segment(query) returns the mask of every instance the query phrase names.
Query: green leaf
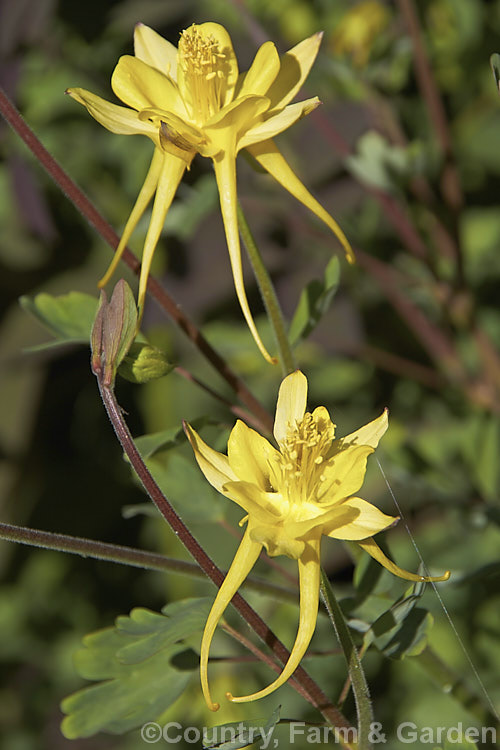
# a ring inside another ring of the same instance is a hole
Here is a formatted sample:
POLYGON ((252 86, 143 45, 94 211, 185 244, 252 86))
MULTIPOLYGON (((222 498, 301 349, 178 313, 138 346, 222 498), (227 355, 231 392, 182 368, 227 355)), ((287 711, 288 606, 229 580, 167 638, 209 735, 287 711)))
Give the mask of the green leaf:
MULTIPOLYGON (((187 441, 184 431, 181 425, 176 425, 165 430, 154 433, 146 434, 135 439, 136 446, 144 460, 152 456, 157 452, 161 450, 166 450, 182 444, 187 441)), ((206 425, 214 424, 213 420, 207 417, 201 417, 190 422, 194 429, 198 431, 206 425)))
POLYGON ((387 610, 376 619, 364 636, 365 645, 373 644, 385 655, 395 659, 401 659, 405 657, 419 654, 426 646, 428 633, 433 623, 432 615, 426 610, 416 606, 426 586, 420 582, 415 584, 387 610))
POLYGON ((434 619, 430 612, 420 607, 415 607, 406 616, 400 625, 385 634, 384 638, 376 639, 376 644, 381 651, 387 656, 394 659, 401 659, 407 656, 417 656, 427 645, 429 632, 433 625, 434 619))
POLYGON ((144 342, 134 342, 125 356, 118 369, 118 374, 131 382, 138 384, 143 384, 167 375, 174 369, 175 365, 169 362, 166 354, 162 351, 144 342))
POLYGON ((278 706, 269 719, 255 719, 247 721, 234 722, 226 724, 214 726, 204 734, 203 741, 203 750, 238 750, 258 742, 260 746, 272 747, 271 739, 276 725, 279 723, 281 706, 278 706), (228 742, 227 737, 232 737, 228 742))
POLYGON ((50 342, 49 347, 62 343, 89 343, 91 331, 97 308, 98 300, 94 297, 80 292, 72 291, 65 295, 55 296, 45 293, 40 293, 32 299, 27 296, 22 296, 19 301, 21 306, 26 312, 34 317, 57 338, 57 342, 50 342))
POLYGON ((223 507, 225 502, 206 480, 194 461, 177 452, 169 452, 169 454, 151 458, 146 461, 147 466, 161 490, 173 505, 187 522, 204 522, 220 520, 223 516, 223 507))
POLYGON ((137 437, 134 442, 141 455, 144 460, 152 456, 158 451, 171 448, 181 444, 187 440, 183 429, 181 425, 176 425, 165 430, 154 433, 147 434, 137 437))
POLYGON ((363 183, 381 189, 386 192, 394 192, 400 184, 410 178, 429 170, 430 166, 431 154, 425 153, 422 144, 416 141, 405 147, 391 145, 379 132, 369 131, 358 140, 356 153, 346 159, 347 168, 363 183))
POLYGON ((182 694, 190 678, 190 673, 176 669, 172 664, 172 658, 187 649, 184 640, 203 628, 212 601, 204 598, 186 600, 164 608, 161 614, 138 608, 133 610, 129 616, 118 617, 115 626, 86 636, 83 641, 85 647, 75 654, 76 671, 84 678, 101 682, 93 686, 85 688, 65 698, 60 706, 67 715, 62 722, 62 734, 69 739, 88 737, 102 731, 118 734, 124 733, 156 719, 182 694))
POLYGON ((327 311, 337 290, 340 276, 340 264, 337 257, 332 257, 325 269, 324 277, 321 281, 316 279, 308 283, 302 292, 290 326, 289 335, 290 345, 294 346, 309 335, 319 322, 321 318, 327 311))

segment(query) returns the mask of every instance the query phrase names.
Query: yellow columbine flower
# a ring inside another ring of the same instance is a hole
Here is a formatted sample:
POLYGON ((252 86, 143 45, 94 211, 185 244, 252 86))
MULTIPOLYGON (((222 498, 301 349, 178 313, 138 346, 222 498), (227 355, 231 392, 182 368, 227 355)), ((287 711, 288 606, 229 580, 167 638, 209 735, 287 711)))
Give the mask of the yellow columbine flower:
POLYGON ((226 697, 235 702, 251 701, 268 695, 287 681, 299 664, 307 649, 315 628, 319 598, 320 576, 320 542, 323 535, 338 539, 355 541, 393 574, 410 581, 446 580, 450 573, 434 578, 427 578, 404 571, 387 558, 371 536, 397 523, 398 518, 386 515, 368 502, 356 496, 364 480, 367 458, 374 451, 387 428, 387 411, 373 421, 345 437, 334 439, 335 428, 325 407, 318 407, 312 413, 306 412, 307 379, 299 370, 284 379, 279 390, 274 429, 278 449, 241 421, 237 421, 229 437, 227 456, 217 452, 207 445, 188 424, 185 428, 199 466, 208 480, 218 491, 238 504, 247 513, 240 524, 246 524, 246 531, 208 617, 201 644, 200 671, 203 694, 210 709, 217 710, 219 706, 211 700, 207 674, 209 651, 214 631, 228 604, 257 561, 263 546, 270 556, 285 555, 299 561, 300 609, 298 630, 291 654, 279 677, 263 690, 247 696, 235 697, 228 693, 226 697))
POLYGON ((316 57, 322 34, 316 34, 295 46, 280 59, 274 44, 268 41, 260 47, 249 70, 239 76, 237 61, 229 34, 220 24, 204 23, 183 31, 177 48, 144 24, 137 25, 134 34, 135 57, 127 55, 120 58, 112 76, 112 90, 129 108, 115 105, 81 88, 70 88, 66 92, 84 106, 94 118, 110 131, 121 134, 144 134, 153 141, 155 148, 150 168, 125 228, 112 263, 99 285, 104 285, 112 274, 133 231, 151 200, 155 196, 151 219, 144 245, 138 299, 139 310, 142 311, 151 262, 167 213, 185 169, 189 168, 196 152, 213 160, 236 292, 246 321, 259 348, 267 360, 271 360, 261 341, 248 306, 243 279, 237 216, 236 155, 243 147, 283 186, 322 220, 335 234, 342 244, 349 260, 353 260, 352 250, 340 227, 307 190, 289 166, 272 139, 314 109, 320 103, 317 97, 290 104, 302 85, 316 57))

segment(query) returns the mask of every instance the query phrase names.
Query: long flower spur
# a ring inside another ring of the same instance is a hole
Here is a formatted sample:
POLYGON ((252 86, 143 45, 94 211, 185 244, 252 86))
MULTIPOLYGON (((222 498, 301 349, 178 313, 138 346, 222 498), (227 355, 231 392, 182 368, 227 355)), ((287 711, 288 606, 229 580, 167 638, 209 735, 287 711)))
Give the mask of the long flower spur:
POLYGON ((139 315, 142 314, 148 276, 153 257, 167 214, 185 170, 189 168, 196 153, 212 159, 219 191, 220 203, 236 293, 245 319, 260 351, 268 361, 273 361, 262 343, 249 308, 244 285, 237 214, 236 155, 245 148, 264 169, 329 227, 343 246, 349 261, 354 261, 353 252, 346 237, 336 222, 302 184, 276 146, 273 139, 319 105, 318 97, 291 104, 308 74, 316 57, 322 34, 316 34, 298 44, 280 58, 273 42, 265 42, 259 49, 249 70, 241 75, 230 37, 224 27, 215 23, 203 23, 183 31, 177 48, 146 25, 137 24, 134 34, 135 56, 126 55, 120 58, 112 76, 112 90, 127 107, 115 105, 82 88, 68 88, 67 93, 84 106, 95 119, 113 133, 146 135, 154 142, 154 153, 149 170, 129 218, 112 262, 100 285, 106 284, 113 272, 132 233, 155 195, 151 218, 144 244, 138 298, 139 315))
POLYGON ((270 556, 284 555, 297 560, 299 572, 300 606, 298 630, 290 656, 280 675, 267 687, 253 694, 239 697, 226 696, 234 702, 250 701, 267 696, 287 681, 302 660, 314 633, 318 611, 320 578, 320 545, 322 536, 354 541, 393 574, 410 581, 446 581, 450 572, 438 577, 425 577, 402 570, 385 555, 374 540, 373 535, 393 525, 399 519, 383 513, 370 503, 356 496, 363 483, 368 455, 373 453, 388 426, 387 410, 378 418, 345 437, 335 439, 335 428, 325 407, 318 407, 312 413, 306 412, 307 379, 299 370, 284 379, 279 390, 274 427, 277 448, 241 421, 237 421, 229 437, 227 456, 214 450, 203 441, 193 428, 186 424, 185 429, 200 468, 209 482, 221 493, 238 504, 246 514, 240 523, 246 530, 229 570, 219 590, 207 620, 201 644, 200 665, 201 685, 208 707, 215 711, 220 706, 212 700, 208 683, 208 661, 211 642, 216 627, 230 601, 255 564, 263 547, 270 556))

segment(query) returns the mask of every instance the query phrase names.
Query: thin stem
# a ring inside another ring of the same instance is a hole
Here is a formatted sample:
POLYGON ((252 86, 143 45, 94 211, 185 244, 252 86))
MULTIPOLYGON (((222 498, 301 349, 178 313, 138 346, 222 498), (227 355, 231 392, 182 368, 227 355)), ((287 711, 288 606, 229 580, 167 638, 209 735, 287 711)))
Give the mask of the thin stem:
POLYGON ((373 715, 369 691, 359 655, 347 625, 342 611, 337 601, 327 576, 321 568, 321 597, 326 608, 339 642, 342 648, 347 664, 356 705, 358 720, 358 729, 357 746, 358 750, 370 750, 371 746, 370 736, 373 719, 373 715))
MULTIPOLYGON (((217 587, 221 586, 224 576, 194 537, 163 494, 141 458, 112 390, 104 386, 98 377, 99 388, 104 405, 119 441, 126 455, 152 501, 180 540, 205 573, 217 587)), ((294 673, 294 678, 306 692, 310 703, 321 712, 325 719, 334 727, 350 728, 349 722, 338 710, 304 669, 300 665, 294 673)), ((240 594, 236 593, 231 602, 243 618, 282 663, 287 663, 290 654, 262 619, 240 594)))
MULTIPOLYGON (((204 579, 205 575, 198 564, 126 546, 107 543, 99 541, 4 523, 0 523, 0 539, 6 540, 35 547, 78 555, 88 558, 141 568, 145 570, 167 571, 204 579)), ((247 588, 263 594, 267 594, 285 601, 296 602, 297 598, 296 591, 259 579, 249 576, 242 585, 247 588)))
POLYGON ((252 266, 276 340, 280 356, 280 360, 284 377, 296 369, 294 358, 288 339, 283 316, 271 279, 264 264, 246 219, 240 203, 238 201, 238 221, 240 233, 248 256, 252 266))
MULTIPOLYGON (((340 708, 342 707, 349 693, 351 686, 351 677, 349 673, 344 685, 337 702, 340 708)), ((359 659, 362 660, 368 648, 368 644, 366 641, 360 648, 358 652, 359 659)))
MULTIPOLYGON (((7 122, 28 147, 49 175, 87 220, 110 246, 115 251, 120 238, 87 197, 45 148, 26 123, 0 86, 0 110, 7 122)), ((228 384, 238 397, 254 415, 265 432, 272 431, 272 417, 225 361, 212 347, 192 321, 184 313, 175 301, 154 277, 150 276, 148 282, 148 290, 160 306, 209 362, 216 371, 228 384)), ((135 274, 139 275, 141 266, 133 253, 126 247, 122 259, 135 274)))

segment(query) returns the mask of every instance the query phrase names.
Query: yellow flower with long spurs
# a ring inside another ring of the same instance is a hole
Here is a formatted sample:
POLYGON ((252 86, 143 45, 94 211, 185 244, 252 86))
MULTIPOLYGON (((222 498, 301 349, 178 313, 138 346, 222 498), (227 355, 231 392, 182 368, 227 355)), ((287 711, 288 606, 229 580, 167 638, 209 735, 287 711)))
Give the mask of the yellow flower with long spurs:
POLYGON ((264 438, 239 420, 229 436, 227 456, 212 450, 187 423, 185 428, 197 461, 206 478, 218 491, 238 504, 246 513, 240 525, 246 524, 246 531, 208 617, 201 644, 200 667, 202 689, 208 707, 215 711, 220 706, 212 701, 208 683, 208 656, 215 628, 232 598, 255 564, 264 546, 270 556, 285 555, 298 561, 300 594, 299 623, 295 642, 288 661, 277 679, 258 693, 240 697, 226 696, 234 702, 250 701, 267 696, 288 680, 305 654, 315 629, 319 599, 320 575, 320 543, 323 535, 337 539, 355 541, 374 558, 395 575, 410 581, 446 581, 450 572, 438 577, 424 577, 403 570, 386 557, 372 537, 397 522, 398 518, 386 515, 368 502, 356 496, 364 480, 367 458, 375 449, 388 426, 387 411, 373 421, 343 438, 335 439, 335 428, 325 407, 318 407, 312 413, 306 412, 307 381, 303 373, 298 370, 284 379, 279 390, 274 429, 278 450, 264 438))
POLYGON ((243 278, 237 214, 236 155, 244 148, 282 185, 326 224, 342 243, 349 261, 353 262, 353 252, 344 234, 336 222, 309 192, 292 170, 274 143, 273 138, 310 112, 320 103, 317 97, 290 104, 304 82, 316 57, 322 34, 317 34, 296 45, 280 59, 274 44, 268 41, 260 47, 249 70, 240 75, 230 36, 221 24, 203 23, 182 31, 178 49, 146 25, 137 24, 134 34, 135 56, 121 56, 112 76, 112 87, 115 94, 127 107, 115 105, 84 89, 70 88, 67 93, 84 106, 97 121, 113 133, 146 135, 153 141, 155 148, 150 168, 125 228, 113 260, 99 286, 106 284, 113 272, 134 229, 154 196, 152 214, 144 245, 138 298, 139 314, 142 312, 151 262, 168 211, 183 175, 197 153, 213 160, 235 288, 244 317, 259 348, 268 361, 273 361, 261 341, 248 305, 243 278))

